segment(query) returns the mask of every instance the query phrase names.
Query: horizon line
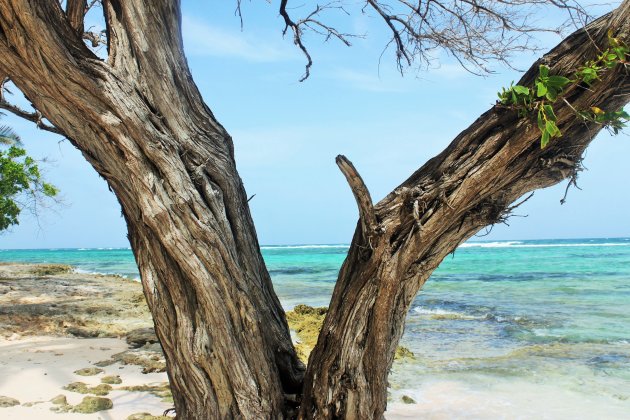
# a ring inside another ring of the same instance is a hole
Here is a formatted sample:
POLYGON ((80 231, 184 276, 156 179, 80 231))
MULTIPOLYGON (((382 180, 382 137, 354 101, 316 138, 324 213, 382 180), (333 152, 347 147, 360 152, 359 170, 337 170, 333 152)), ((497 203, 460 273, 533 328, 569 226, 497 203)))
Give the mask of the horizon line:
MULTIPOLYGON (((618 240, 623 239, 630 240, 630 236, 619 236, 617 237, 584 237, 562 238, 548 238, 526 239, 515 239, 473 240, 477 238, 472 238, 460 245, 468 242, 477 243, 510 242, 535 241, 581 240, 618 240)), ((62 247, 32 248, 0 248, 0 251, 16 251, 39 250, 131 250, 131 246, 115 246, 109 247, 105 246, 97 247, 86 246, 78 247, 62 247)), ((351 243, 291 243, 287 244, 266 244, 260 245, 260 249, 272 247, 314 247, 318 246, 327 247, 349 247, 351 243)))

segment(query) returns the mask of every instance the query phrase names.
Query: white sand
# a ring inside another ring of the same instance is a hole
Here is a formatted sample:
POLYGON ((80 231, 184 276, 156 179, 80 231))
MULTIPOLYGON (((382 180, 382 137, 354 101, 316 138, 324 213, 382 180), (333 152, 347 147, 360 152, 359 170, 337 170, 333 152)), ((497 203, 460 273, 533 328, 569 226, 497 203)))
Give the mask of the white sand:
MULTIPOLYGON (((117 387, 167 382, 166 373, 142 374, 139 366, 114 364, 103 368, 105 372, 94 376, 82 376, 74 374, 76 370, 93 366, 95 362, 108 359, 113 354, 127 350, 128 346, 123 339, 88 339, 49 337, 45 336, 23 338, 15 336, 10 339, 0 339, 0 395, 17 399, 23 405, 0 409, 0 420, 64 420, 80 419, 123 420, 132 414, 142 412, 158 415, 172 406, 147 392, 116 391, 117 387), (59 394, 65 395, 70 404, 78 404, 85 395, 63 390, 62 386, 78 381, 94 386, 100 384, 100 378, 107 375, 119 375, 123 382, 119 385, 112 385, 114 389, 105 397, 113 400, 113 409, 92 414, 56 413, 49 409, 54 405, 48 401, 59 394), (23 404, 39 402, 29 408, 23 404)), ((560 420, 593 419, 630 420, 630 401, 615 400, 601 395, 586 396, 582 393, 569 391, 553 386, 513 379, 490 387, 474 387, 469 383, 445 380, 436 380, 423 384, 419 389, 402 391, 415 400, 417 404, 389 403, 386 419, 394 420, 429 419, 433 420, 470 419, 541 419, 560 420)))
POLYGON ((558 386, 534 383, 514 378, 504 381, 498 381, 495 385, 488 387, 462 382, 437 379, 424 384, 419 389, 407 390, 403 393, 413 398, 418 404, 388 403, 387 420, 409 420, 413 419, 432 420, 451 420, 455 419, 496 420, 500 419, 513 420, 630 420, 630 401, 611 398, 604 395, 590 395, 564 389, 558 386))
POLYGON ((140 366, 114 364, 103 368, 105 372, 94 376, 82 376, 72 373, 79 369, 93 367, 93 363, 109 359, 111 355, 127 350, 128 346, 124 340, 107 338, 89 339, 50 337, 44 336, 23 338, 15 336, 8 339, 0 338, 0 395, 17 399, 22 405, 0 409, 0 419, 27 419, 48 420, 82 419, 123 420, 133 413, 148 412, 157 416, 173 405, 161 402, 160 398, 145 392, 116 391, 116 387, 125 386, 143 385, 168 381, 165 373, 142 374, 140 366), (115 389, 105 396, 113 401, 113 409, 90 414, 68 413, 59 414, 49 410, 54 405, 48 401, 59 394, 66 395, 69 404, 79 404, 85 395, 63 390, 62 387, 73 382, 83 382, 91 386, 101 384, 100 379, 107 375, 119 375, 123 382, 119 385, 111 385, 115 389), (31 407, 25 407, 24 403, 39 402, 31 407))

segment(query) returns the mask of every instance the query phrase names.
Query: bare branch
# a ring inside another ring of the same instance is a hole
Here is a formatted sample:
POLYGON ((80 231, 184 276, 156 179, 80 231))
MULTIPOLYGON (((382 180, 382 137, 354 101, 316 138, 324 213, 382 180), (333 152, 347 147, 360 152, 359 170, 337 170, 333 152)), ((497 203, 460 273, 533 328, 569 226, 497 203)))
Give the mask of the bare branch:
POLYGON ((84 32, 82 38, 85 40, 90 42, 92 48, 96 48, 102 45, 107 45, 107 39, 105 30, 99 32, 89 31, 84 32))
MULTIPOLYGON (((285 35, 290 28, 292 30, 294 43, 300 49, 307 59, 307 63, 305 67, 305 74, 298 80, 301 82, 307 79, 310 74, 310 69, 313 63, 312 58, 302 40, 303 31, 306 29, 323 37, 326 42, 332 38, 339 40, 346 46, 351 46, 349 39, 355 37, 360 37, 360 35, 345 33, 339 31, 335 28, 323 22, 319 17, 324 11, 333 9, 348 14, 340 1, 332 1, 323 5, 317 5, 315 9, 304 18, 294 21, 287 12, 287 6, 288 0, 281 0, 279 12, 284 19, 285 27, 282 34, 285 35)), ((237 10, 240 17, 240 2, 239 0, 237 10)))
POLYGON ((9 79, 5 77, 0 84, 0 109, 6 110, 19 117, 35 123, 38 128, 47 131, 64 136, 66 135, 55 126, 47 124, 43 122, 44 117, 42 115, 39 111, 29 112, 15 105, 8 102, 5 98, 4 94, 6 90, 5 86, 9 79))
POLYGON ((344 175, 352 191, 358 206, 364 237, 368 239, 373 236, 377 229, 378 225, 372 200, 369 191, 360 175, 352 163, 343 155, 336 156, 336 162, 341 171, 344 175))
POLYGON ((235 15, 239 17, 241 29, 242 31, 244 26, 242 13, 241 4, 242 6, 242 0, 238 0, 236 1, 237 5, 235 11, 235 15))
MULTIPOLYGON (((391 34, 391 38, 386 44, 386 50, 390 45, 394 47, 397 66, 400 71, 415 64, 420 68, 426 68, 436 58, 432 53, 437 50, 444 51, 468 71, 475 74, 491 73, 490 63, 497 61, 513 69, 511 57, 514 53, 533 49, 534 34, 546 32, 559 33, 567 26, 582 27, 591 18, 576 0, 428 0, 424 1, 404 0, 362 0, 359 11, 366 13, 373 11, 385 23, 391 34), (537 14, 551 9, 561 9, 568 18, 560 27, 547 28, 537 25, 533 21, 537 14)), ((299 81, 305 80, 309 75, 312 59, 303 41, 303 34, 307 29, 328 39, 335 38, 350 46, 348 39, 356 35, 341 32, 318 16, 324 9, 333 9, 348 13, 338 0, 316 8, 303 19, 297 20, 290 17, 287 10, 287 0, 281 0, 280 13, 285 22, 284 34, 290 27, 294 37, 294 42, 307 58, 306 72, 299 81)), ((239 0, 237 10, 241 10, 239 0)))

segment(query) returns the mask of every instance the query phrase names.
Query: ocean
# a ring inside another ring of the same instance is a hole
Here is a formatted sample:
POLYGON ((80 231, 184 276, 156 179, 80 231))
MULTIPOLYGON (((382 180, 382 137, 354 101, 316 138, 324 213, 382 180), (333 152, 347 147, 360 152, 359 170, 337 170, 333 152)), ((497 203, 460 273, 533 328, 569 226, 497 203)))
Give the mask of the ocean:
MULTIPOLYGON (((630 418, 630 238, 608 239, 534 240, 465 243, 443 261, 414 301, 408 316, 402 344, 415 353, 415 360, 395 363, 390 376, 390 400, 398 403, 404 394, 419 403, 433 401, 444 393, 464 398, 475 392, 493 396, 494 400, 484 402, 505 413, 505 403, 519 412, 543 403, 553 412, 568 414, 580 404, 595 410, 591 415, 581 409, 575 418, 630 418)), ((287 310, 300 303, 318 306, 327 305, 340 267, 348 249, 348 245, 293 245, 289 246, 263 246, 262 251, 280 299, 287 310)), ((137 278, 138 272, 130 249, 82 249, 0 250, 0 261, 71 264, 81 272, 112 273, 137 278)), ((566 418, 552 415, 536 418, 566 418)), ((475 414, 474 407, 465 412, 475 414)))

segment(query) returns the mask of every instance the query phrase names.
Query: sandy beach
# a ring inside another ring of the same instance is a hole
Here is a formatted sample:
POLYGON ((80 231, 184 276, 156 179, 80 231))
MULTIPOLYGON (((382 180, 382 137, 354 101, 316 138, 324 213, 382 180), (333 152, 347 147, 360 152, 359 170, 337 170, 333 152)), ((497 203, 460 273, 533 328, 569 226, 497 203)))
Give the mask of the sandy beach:
MULTIPOLYGON (((151 329, 152 322, 139 283, 122 277, 77 273, 67 267, 18 264, 0 264, 0 419, 70 419, 137 420, 164 419, 162 413, 173 406, 168 385, 164 359, 151 329)), ((435 375, 424 379, 411 389, 392 388, 392 398, 385 417, 389 420, 430 419, 630 419, 630 401, 624 388, 625 381, 619 380, 618 394, 612 398, 598 388, 599 382, 565 383, 547 381, 549 372, 540 371, 536 381, 511 377, 490 380, 481 375, 473 382, 470 376, 464 377, 435 375), (401 401, 401 395, 405 395, 406 403, 401 401)), ((411 366, 400 360, 393 370, 412 372, 411 366)))
POLYGON ((138 283, 121 277, 77 274, 58 266, 5 265, 0 265, 0 394, 0 418, 5 419, 151 419, 147 414, 158 416, 168 409, 173 407, 161 352, 150 332, 151 320, 138 283), (85 397, 111 400, 112 409, 89 412, 109 403, 103 400, 81 405, 85 397))

